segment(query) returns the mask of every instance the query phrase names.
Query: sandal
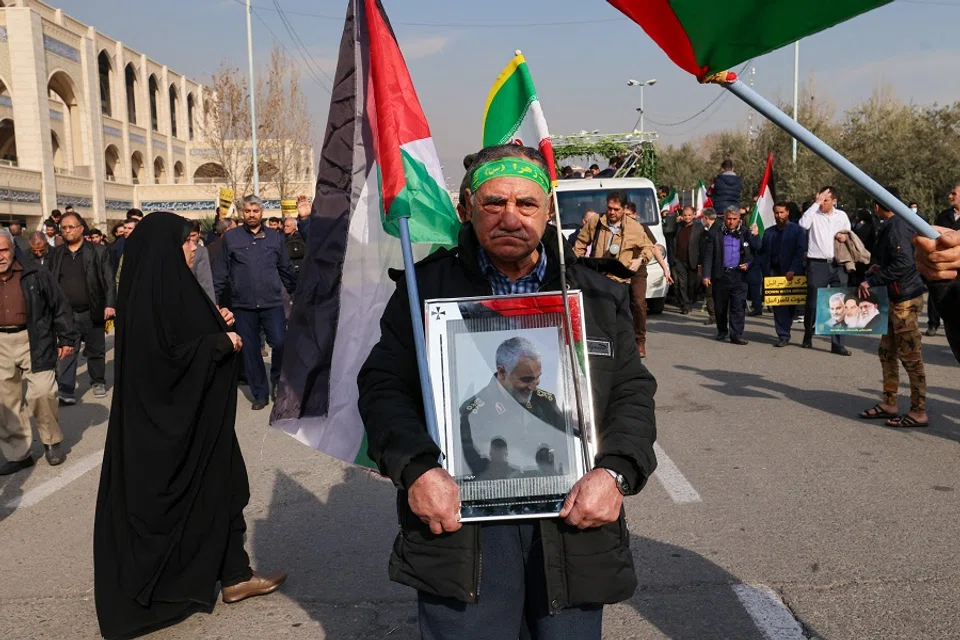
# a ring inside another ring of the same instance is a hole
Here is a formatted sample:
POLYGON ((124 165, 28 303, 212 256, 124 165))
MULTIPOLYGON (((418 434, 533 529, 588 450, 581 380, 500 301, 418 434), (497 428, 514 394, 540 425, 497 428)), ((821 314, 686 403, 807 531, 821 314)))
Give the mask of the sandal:
POLYGON ((859 418, 868 420, 879 419, 887 419, 891 420, 899 418, 899 414, 894 412, 889 412, 883 409, 881 405, 878 404, 873 407, 859 413, 859 418))
POLYGON ((908 414, 903 414, 905 415, 885 421, 888 427, 899 428, 920 428, 929 426, 929 421, 924 422, 920 422, 908 414))

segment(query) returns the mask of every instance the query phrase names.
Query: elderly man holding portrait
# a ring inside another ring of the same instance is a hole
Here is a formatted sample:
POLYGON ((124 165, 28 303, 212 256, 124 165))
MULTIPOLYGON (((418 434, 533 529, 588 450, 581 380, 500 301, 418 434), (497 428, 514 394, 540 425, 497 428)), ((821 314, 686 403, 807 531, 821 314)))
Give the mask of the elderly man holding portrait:
MULTIPOLYGON (((591 388, 599 439, 594 469, 583 476, 571 491, 558 517, 467 524, 459 522, 459 485, 439 464, 440 450, 426 430, 406 288, 402 278, 381 319, 381 338, 359 373, 359 409, 367 430, 369 455, 398 488, 399 533, 389 565, 390 579, 418 589, 421 634, 426 638, 601 638, 602 606, 630 598, 637 585, 622 504, 623 496, 639 493, 656 466, 653 444, 656 433, 653 398, 657 384, 642 363, 635 343, 627 289, 580 262, 565 244, 567 284, 583 293, 588 340, 607 347, 590 356, 591 388)), ((551 184, 543 157, 537 150, 511 144, 483 149, 470 164, 470 188, 466 191, 467 217, 454 250, 441 249, 416 265, 421 299, 518 294, 560 290, 560 259, 556 229, 548 224, 551 213, 551 184)))

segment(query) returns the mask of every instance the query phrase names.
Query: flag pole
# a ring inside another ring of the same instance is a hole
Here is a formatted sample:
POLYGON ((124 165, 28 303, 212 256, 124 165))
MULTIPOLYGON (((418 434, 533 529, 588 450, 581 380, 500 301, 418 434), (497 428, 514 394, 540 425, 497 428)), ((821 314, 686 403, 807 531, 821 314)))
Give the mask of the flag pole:
MULTIPOLYGON (((585 404, 583 400, 583 391, 580 384, 579 360, 576 352, 571 309, 569 302, 566 272, 565 246, 556 185, 555 181, 552 185, 552 203, 554 211, 554 218, 557 231, 560 275, 561 293, 564 311, 564 321, 569 356, 573 370, 573 384, 578 421, 580 428, 580 440, 586 466, 588 470, 592 470, 596 444, 596 434, 591 430, 585 428, 588 424, 585 418, 585 404)), ((585 352, 584 358, 588 357, 585 352)))
POLYGON ((403 257, 405 280, 407 289, 419 376, 424 407, 424 413, 428 433, 437 445, 440 445, 439 432, 436 409, 430 375, 427 363, 423 315, 415 269, 415 265, 409 229, 409 221, 407 217, 399 217, 400 240, 403 257))
POLYGON ((918 233, 928 238, 935 239, 940 236, 929 224, 883 187, 851 162, 785 113, 739 80, 734 72, 723 72, 707 78, 703 82, 719 84, 799 141, 866 192, 886 208, 900 217, 918 233))

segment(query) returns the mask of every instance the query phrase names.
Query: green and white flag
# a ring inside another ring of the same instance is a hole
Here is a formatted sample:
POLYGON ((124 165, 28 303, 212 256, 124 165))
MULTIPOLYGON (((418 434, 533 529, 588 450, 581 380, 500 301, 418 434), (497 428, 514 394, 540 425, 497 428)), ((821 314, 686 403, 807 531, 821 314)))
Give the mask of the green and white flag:
POLYGON ((772 153, 768 155, 767 163, 763 179, 760 188, 758 199, 754 206, 750 220, 751 225, 756 224, 759 230, 758 235, 762 238, 765 230, 775 225, 774 210, 775 197, 773 191, 773 158, 772 153))

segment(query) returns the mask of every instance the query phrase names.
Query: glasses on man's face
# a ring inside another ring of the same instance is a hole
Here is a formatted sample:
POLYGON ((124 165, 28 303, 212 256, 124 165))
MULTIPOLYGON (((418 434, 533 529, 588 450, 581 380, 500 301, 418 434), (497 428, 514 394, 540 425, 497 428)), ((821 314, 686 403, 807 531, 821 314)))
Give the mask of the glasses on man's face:
POLYGON ((83 227, 79 225, 61 225, 61 230, 66 231, 71 231, 76 229, 80 229, 83 227))

